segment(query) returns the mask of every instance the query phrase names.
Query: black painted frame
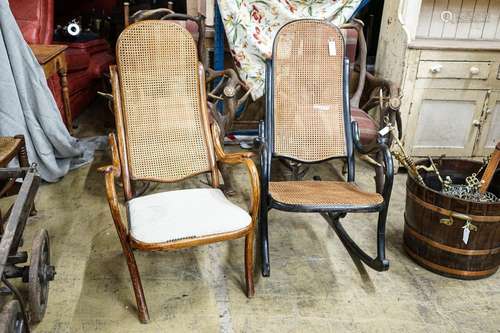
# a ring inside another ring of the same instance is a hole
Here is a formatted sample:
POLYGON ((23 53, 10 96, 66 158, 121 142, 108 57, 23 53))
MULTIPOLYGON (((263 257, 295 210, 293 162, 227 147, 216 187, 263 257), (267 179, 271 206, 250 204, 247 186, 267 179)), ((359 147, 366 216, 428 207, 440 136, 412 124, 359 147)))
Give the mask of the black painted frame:
MULTIPOLYGON (((379 135, 378 140, 365 147, 361 144, 358 125, 355 121, 351 121, 349 94, 349 60, 344 56, 343 77, 343 101, 346 150, 346 156, 329 158, 324 160, 312 162, 303 161, 276 154, 274 148, 274 71, 272 58, 266 61, 266 98, 265 102, 266 110, 265 121, 259 124, 259 140, 261 151, 260 157, 261 171, 261 198, 259 222, 260 241, 262 261, 262 275, 266 277, 270 275, 269 241, 268 232, 268 211, 273 208, 283 211, 321 213, 337 234, 343 244, 352 256, 359 259, 370 267, 378 271, 386 271, 389 267, 389 262, 385 256, 385 229, 388 209, 393 183, 393 168, 392 157, 388 147, 387 139, 379 135), (341 158, 346 159, 347 165, 347 182, 355 182, 355 162, 354 149, 363 154, 378 154, 384 161, 384 173, 385 179, 383 189, 379 190, 385 201, 381 204, 374 206, 340 206, 321 207, 291 205, 275 201, 269 193, 269 187, 271 167, 274 158, 286 159, 306 164, 313 164, 341 158), (340 219, 353 212, 379 212, 377 228, 377 256, 373 258, 361 249, 352 239, 340 223, 340 219)), ((311 19, 302 19, 289 22, 279 29, 277 37, 283 28, 290 24, 294 24, 300 21, 311 21, 311 19)), ((320 21, 324 24, 328 24, 341 34, 339 28, 325 21, 320 21)), ((276 46, 276 36, 273 47, 273 54, 275 54, 276 46)))

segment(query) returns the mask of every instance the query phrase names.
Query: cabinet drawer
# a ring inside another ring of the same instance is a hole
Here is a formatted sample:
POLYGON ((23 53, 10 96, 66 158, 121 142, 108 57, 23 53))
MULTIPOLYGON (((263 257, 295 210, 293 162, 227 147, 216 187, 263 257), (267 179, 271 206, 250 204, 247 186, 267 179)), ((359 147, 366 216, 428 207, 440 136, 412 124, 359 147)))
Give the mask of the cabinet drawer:
POLYGON ((430 61, 426 60, 421 62, 420 60, 417 74, 417 78, 422 79, 467 79, 484 80, 488 79, 491 66, 491 62, 445 61, 430 61))

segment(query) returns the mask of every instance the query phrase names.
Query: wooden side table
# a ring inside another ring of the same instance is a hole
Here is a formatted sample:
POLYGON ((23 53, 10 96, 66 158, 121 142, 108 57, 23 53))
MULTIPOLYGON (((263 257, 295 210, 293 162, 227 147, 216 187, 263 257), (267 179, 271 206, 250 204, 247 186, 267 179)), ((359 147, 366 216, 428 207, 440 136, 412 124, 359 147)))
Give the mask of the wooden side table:
POLYGON ((31 44, 30 46, 39 63, 43 68, 45 75, 47 79, 57 73, 59 75, 62 92, 64 111, 66 118, 66 125, 69 132, 72 133, 72 116, 70 107, 69 92, 67 80, 67 65, 64 53, 68 46, 64 45, 51 45, 31 44))

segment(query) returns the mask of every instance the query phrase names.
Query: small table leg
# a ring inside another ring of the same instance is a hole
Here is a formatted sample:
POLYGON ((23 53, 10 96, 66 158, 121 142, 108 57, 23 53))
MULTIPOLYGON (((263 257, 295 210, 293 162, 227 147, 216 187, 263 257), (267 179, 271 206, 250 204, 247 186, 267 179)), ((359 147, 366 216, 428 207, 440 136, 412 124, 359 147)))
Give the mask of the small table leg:
POLYGON ((62 90, 62 94, 64 106, 64 110, 66 118, 67 123, 66 125, 69 133, 72 134, 73 130, 72 126, 73 124, 71 111, 70 107, 69 92, 67 78, 67 73, 66 66, 62 64, 61 65, 61 61, 58 61, 58 74, 60 78, 60 81, 62 90))

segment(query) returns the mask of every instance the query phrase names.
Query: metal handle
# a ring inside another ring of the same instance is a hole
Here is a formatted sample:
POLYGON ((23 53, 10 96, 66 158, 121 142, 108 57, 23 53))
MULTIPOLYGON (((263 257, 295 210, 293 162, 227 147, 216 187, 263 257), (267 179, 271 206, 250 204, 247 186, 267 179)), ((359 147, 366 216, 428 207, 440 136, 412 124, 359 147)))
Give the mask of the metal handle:
POLYGON ((473 75, 478 75, 480 73, 480 69, 477 67, 474 66, 470 68, 470 74, 473 75))
POLYGON ((467 215, 455 212, 452 212, 448 218, 444 218, 440 219, 440 223, 445 225, 450 226, 454 224, 454 219, 459 219, 470 223, 473 220, 467 215))
POLYGON ((474 120, 473 120, 472 124, 476 127, 480 127, 481 125, 481 121, 476 119, 474 120))

